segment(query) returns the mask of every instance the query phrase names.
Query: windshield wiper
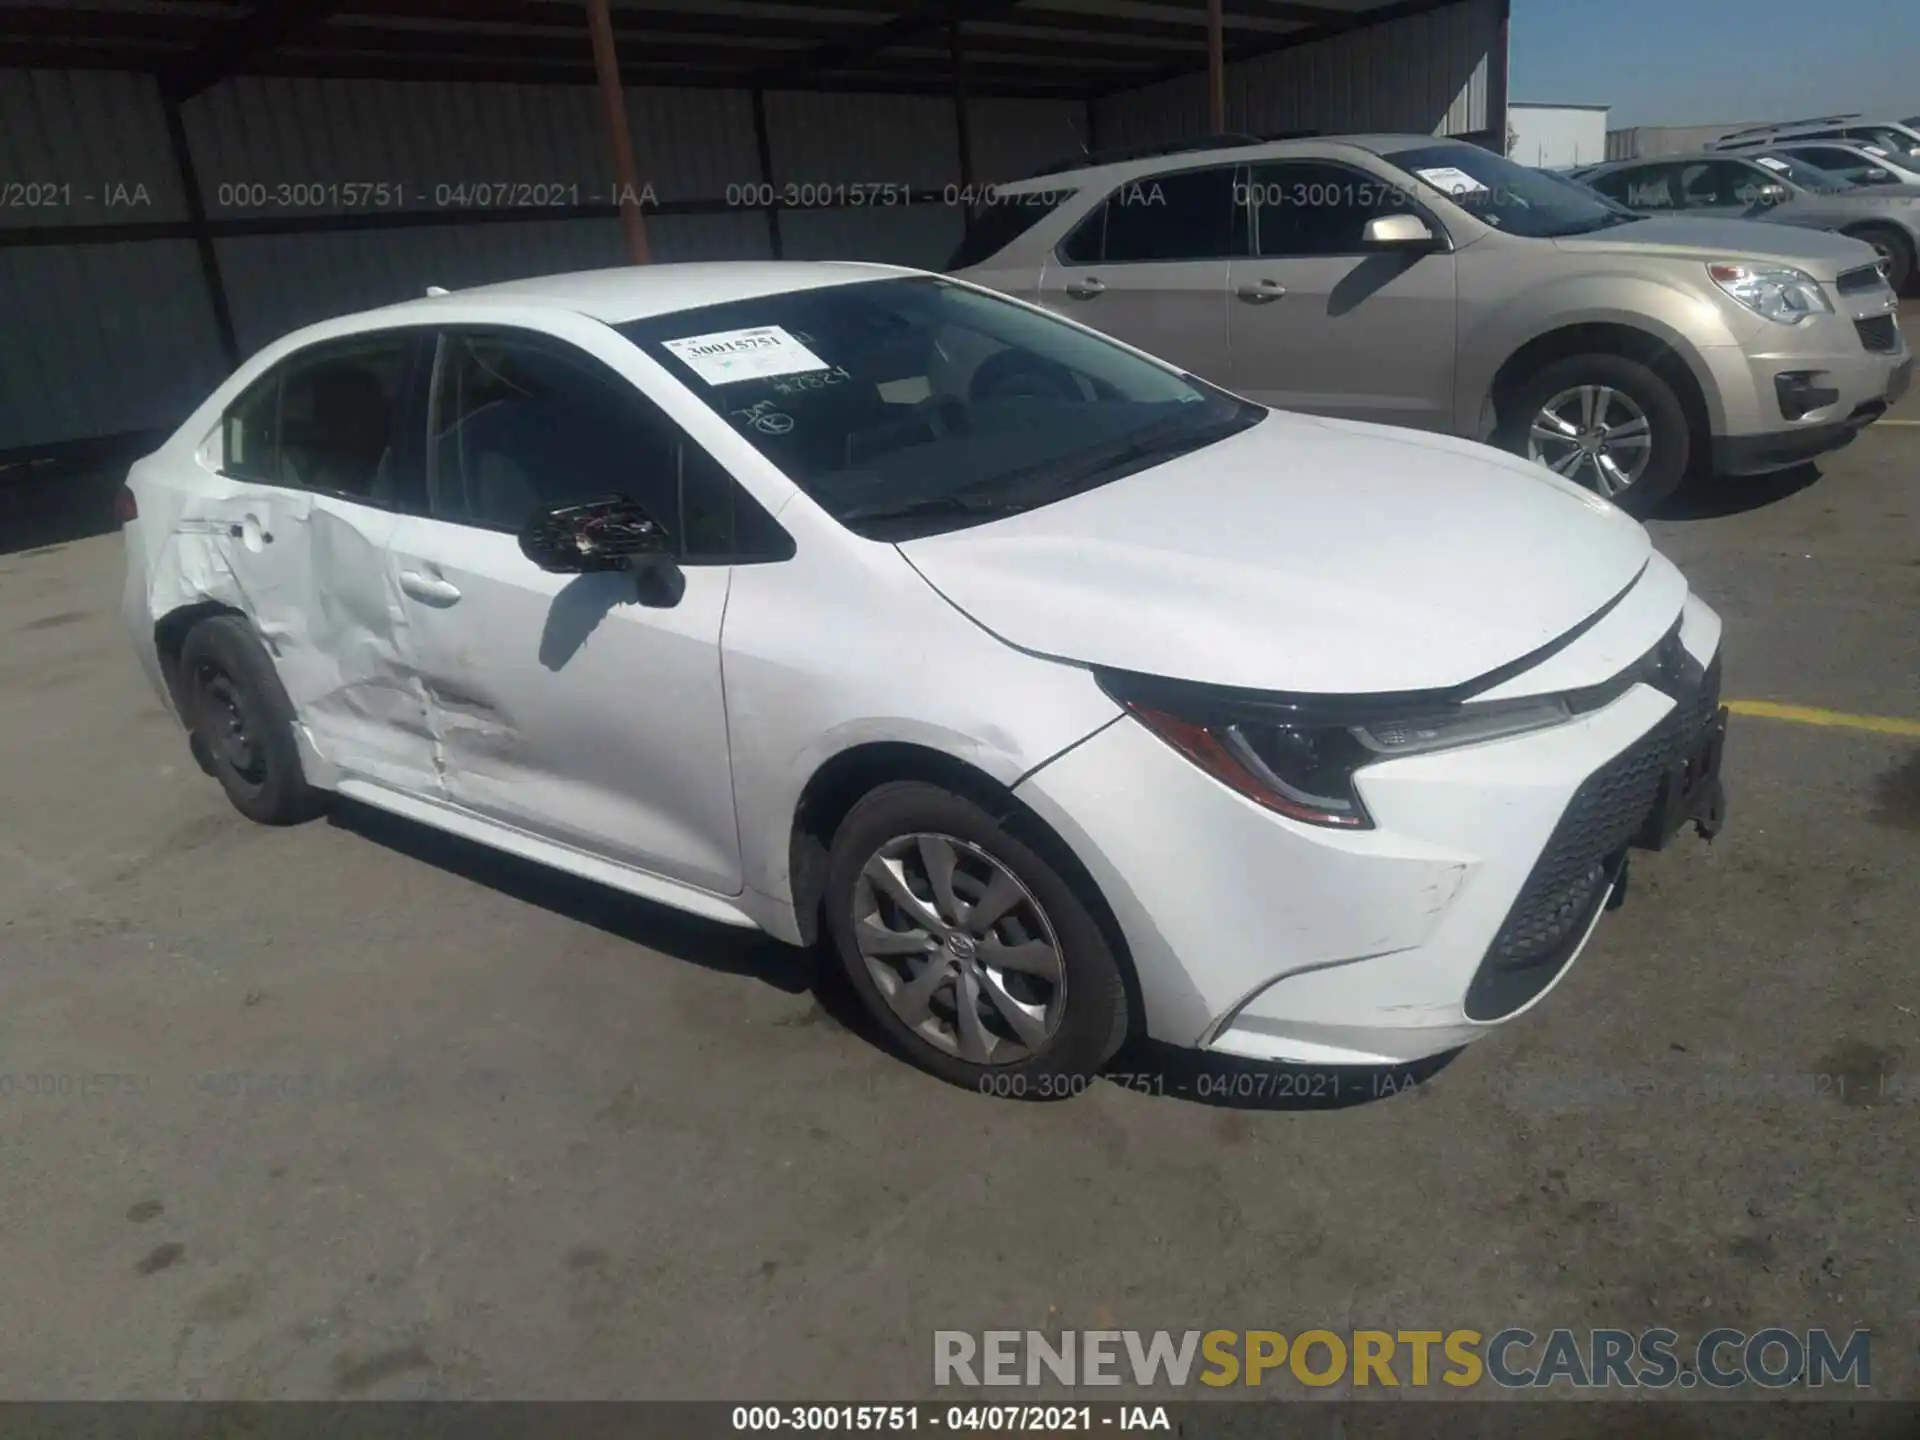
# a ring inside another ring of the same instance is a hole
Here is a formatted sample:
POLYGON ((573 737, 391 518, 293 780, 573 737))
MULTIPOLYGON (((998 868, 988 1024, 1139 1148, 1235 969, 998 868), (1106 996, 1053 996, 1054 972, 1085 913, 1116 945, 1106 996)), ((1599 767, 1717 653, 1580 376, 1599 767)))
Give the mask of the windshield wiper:
POLYGON ((862 506, 842 513, 839 517, 843 523, 867 520, 894 520, 946 514, 984 515, 988 514, 1005 515, 1032 508, 1032 503, 984 493, 980 494, 949 494, 902 502, 862 506))

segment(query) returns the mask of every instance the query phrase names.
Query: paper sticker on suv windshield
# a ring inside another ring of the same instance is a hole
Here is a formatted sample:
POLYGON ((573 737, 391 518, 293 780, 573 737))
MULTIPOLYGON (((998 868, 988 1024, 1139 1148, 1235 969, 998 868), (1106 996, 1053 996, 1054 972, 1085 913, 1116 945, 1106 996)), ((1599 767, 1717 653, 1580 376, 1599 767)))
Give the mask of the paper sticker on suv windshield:
POLYGON ((1778 173, 1787 173, 1790 167, 1783 161, 1769 157, 1756 157, 1756 163, 1778 173))
POLYGON ((752 379, 829 369, 827 364, 780 326, 762 326, 663 341, 665 348, 692 369, 699 378, 712 386, 752 379))
POLYGON ((1454 167, 1437 167, 1416 170, 1416 175, 1443 193, 1454 196, 1463 196, 1487 190, 1487 186, 1464 171, 1454 167))

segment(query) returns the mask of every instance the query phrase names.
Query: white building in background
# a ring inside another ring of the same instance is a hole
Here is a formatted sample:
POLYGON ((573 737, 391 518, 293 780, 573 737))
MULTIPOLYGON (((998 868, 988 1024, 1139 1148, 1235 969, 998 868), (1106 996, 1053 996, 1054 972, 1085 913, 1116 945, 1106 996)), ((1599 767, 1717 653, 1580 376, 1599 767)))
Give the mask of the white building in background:
POLYGON ((1510 157, 1521 164, 1549 169, 1558 169, 1584 164, 1598 164, 1606 159, 1609 106, 1532 104, 1513 102, 1509 108, 1510 157))

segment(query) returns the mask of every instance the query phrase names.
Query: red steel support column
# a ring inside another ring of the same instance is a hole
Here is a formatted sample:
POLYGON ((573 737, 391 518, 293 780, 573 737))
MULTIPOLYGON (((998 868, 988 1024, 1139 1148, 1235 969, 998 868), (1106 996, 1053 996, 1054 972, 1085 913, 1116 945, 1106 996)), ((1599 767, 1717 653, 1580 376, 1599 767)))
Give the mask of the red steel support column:
POLYGON ((618 192, 619 211, 630 262, 638 266, 649 263, 650 256, 640 204, 641 188, 637 181, 618 62, 607 0, 586 0, 592 46, 618 192))

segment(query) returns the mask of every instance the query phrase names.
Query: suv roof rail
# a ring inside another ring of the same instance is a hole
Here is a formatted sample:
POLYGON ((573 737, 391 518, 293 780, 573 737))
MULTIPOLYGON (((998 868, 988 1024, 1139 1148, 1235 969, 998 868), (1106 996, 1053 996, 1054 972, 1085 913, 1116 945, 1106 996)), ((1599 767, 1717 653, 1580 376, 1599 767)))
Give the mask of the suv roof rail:
POLYGON ((1810 117, 1774 122, 1737 129, 1721 136, 1713 142, 1713 146, 1720 146, 1732 141, 1763 137, 1802 127, 1828 125, 1864 119, 1862 113, 1852 113, 1810 117))
POLYGON ((1267 136, 1226 133, 1140 147, 1086 151, 1079 157, 1054 163, 1033 172, 1027 179, 1100 165, 1213 150, 1239 148, 1265 143, 1269 139, 1302 138, 1311 132, 1291 132, 1285 135, 1267 136))

